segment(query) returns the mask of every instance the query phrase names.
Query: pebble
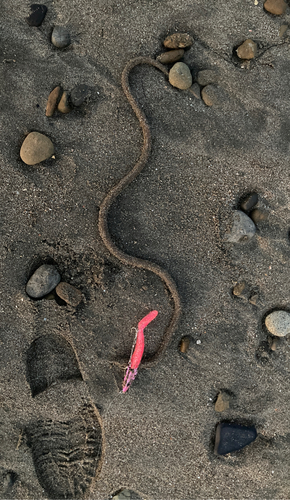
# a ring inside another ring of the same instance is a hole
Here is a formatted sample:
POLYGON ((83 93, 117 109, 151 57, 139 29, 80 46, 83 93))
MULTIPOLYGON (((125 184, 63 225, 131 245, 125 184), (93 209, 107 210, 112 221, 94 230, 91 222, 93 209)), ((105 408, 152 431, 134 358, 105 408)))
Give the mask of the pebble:
POLYGON ((80 291, 73 286, 65 282, 61 282, 57 285, 56 290, 56 292, 59 297, 64 301, 70 305, 74 307, 76 307, 82 300, 82 295, 80 291))
POLYGON ((216 71, 212 70, 201 70, 203 71, 199 71, 197 75, 197 81, 199 85, 204 86, 211 84, 217 83, 218 81, 218 75, 216 71))
POLYGON ((53 116, 55 110, 57 105, 58 100, 60 96, 61 90, 60 86, 58 86, 54 88, 49 95, 46 108, 46 112, 45 113, 47 117, 49 117, 53 116))
POLYGON ((240 425, 236 423, 231 423, 223 422, 218 424, 216 431, 215 443, 215 447, 214 452, 218 455, 223 455, 240 450, 251 443, 255 440, 257 436, 257 432, 254 426, 246 426, 240 425))
POLYGON ((191 87, 192 83, 192 76, 189 68, 185 63, 181 62, 178 62, 174 64, 174 66, 170 69, 169 74, 169 81, 171 85, 182 90, 185 90, 191 87))
POLYGON ((182 49, 175 49, 177 50, 173 50, 160 54, 157 58, 157 60, 163 64, 168 64, 173 63, 180 60, 183 56, 184 54, 184 50, 182 49))
POLYGON ((285 13, 287 7, 287 3, 283 0, 266 0, 266 3, 265 1, 264 6, 265 10, 274 15, 281 15, 285 13))
POLYGON ((43 264, 36 270, 29 280, 26 286, 26 293, 31 297, 37 299, 41 298, 48 294, 57 286, 61 279, 60 275, 55 266, 51 265, 43 264))
POLYGON ((253 40, 249 39, 248 39, 241 45, 240 45, 236 51, 239 58, 244 60, 248 60, 252 59, 256 56, 257 52, 257 45, 253 40))
POLYGON ((52 33, 51 40, 54 45, 59 48, 64 48, 71 44, 71 40, 70 35, 66 27, 62 26, 55 26, 52 33))
POLYGON ((201 90, 201 95, 204 102, 207 106, 211 107, 211 106, 219 104, 219 99, 217 86, 211 84, 206 86, 201 90))
POLYGON ((266 211, 259 209, 254 209, 250 214, 250 216, 254 223, 256 224, 267 220, 269 215, 266 211))
POLYGON ((265 321, 265 325, 272 335, 279 337, 283 337, 290 333, 290 315, 288 312, 281 310, 277 311, 275 311, 271 313, 266 317, 265 321))
POLYGON ((271 338, 270 347, 272 351, 276 351, 278 344, 279 340, 278 342, 278 338, 271 338))
POLYGON ((220 392, 215 403, 215 411, 218 412, 222 412, 227 410, 228 408, 229 410, 230 402, 230 395, 224 392, 220 392))
POLYGON ((131 494, 130 490, 125 490, 127 489, 123 490, 113 497, 112 500, 130 500, 131 498, 131 494))
POLYGON ((201 99, 201 92, 200 87, 198 83, 195 83, 191 86, 190 91, 197 99, 201 99))
POLYGON ((259 295, 257 294, 252 295, 249 299, 249 301, 252 305, 257 306, 258 301, 259 297, 259 295))
POLYGON ((232 291, 234 295, 241 298, 247 299, 246 288, 246 283, 247 282, 243 281, 239 283, 237 283, 234 287, 232 291))
POLYGON ((189 47, 193 45, 193 39, 189 34, 185 33, 175 33, 171 35, 170 35, 165 39, 163 43, 166 48, 175 49, 185 48, 189 47))
POLYGON ((256 193, 252 193, 242 200, 241 205, 241 209, 245 211, 248 211, 252 209, 258 202, 258 194, 256 193))
POLYGON ((90 94, 90 90, 88 86, 84 84, 80 84, 73 89, 70 96, 73 106, 78 107, 88 98, 90 94))
POLYGON ((282 24, 280 28, 279 33, 280 38, 282 38, 286 32, 288 28, 288 25, 286 24, 282 24))
POLYGON ((186 353, 188 349, 190 344, 190 340, 191 340, 189 336, 183 336, 181 340, 179 345, 179 349, 181 353, 186 353))
POLYGON ((239 210, 235 210, 233 214, 233 223, 232 227, 231 232, 225 235, 225 238, 228 242, 235 243, 245 242, 251 239, 255 235, 256 231, 256 227, 252 220, 243 212, 239 210))
POLYGON ((54 148, 53 144, 50 139, 46 136, 40 133, 36 132, 32 132, 28 134, 23 143, 20 150, 20 156, 24 163, 28 165, 34 165, 39 163, 51 157, 54 153, 54 148))
POLYGON ((68 100, 68 95, 67 91, 64 91, 58 105, 58 111, 59 111, 64 114, 66 114, 70 112, 70 108, 68 100))
POLYGON ((45 17, 47 12, 47 8, 45 5, 39 4, 32 4, 30 7, 31 10, 31 14, 26 19, 26 20, 29 25, 29 26, 33 26, 37 27, 41 25, 45 17))

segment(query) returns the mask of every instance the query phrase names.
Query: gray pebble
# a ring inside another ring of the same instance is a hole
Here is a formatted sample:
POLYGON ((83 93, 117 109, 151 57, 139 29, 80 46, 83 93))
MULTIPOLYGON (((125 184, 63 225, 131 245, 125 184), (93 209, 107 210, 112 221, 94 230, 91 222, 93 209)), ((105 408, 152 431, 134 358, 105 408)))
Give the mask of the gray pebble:
POLYGON ((29 280, 26 286, 26 292, 29 296, 33 298, 38 299, 43 297, 49 293, 57 286, 61 279, 61 277, 55 266, 51 265, 43 264, 36 270, 29 280))
POLYGON ((290 333, 290 314, 285 311, 281 310, 279 311, 275 311, 271 313, 267 316, 265 320, 265 324, 267 328, 271 334, 279 337, 283 337, 290 333))
POLYGON ((51 157, 54 153, 54 148, 53 144, 50 139, 43 134, 36 132, 32 132, 28 134, 23 143, 20 150, 20 156, 24 163, 28 165, 34 165, 39 163, 51 157))
POLYGON ((243 200, 241 204, 241 209, 245 211, 248 211, 252 209, 258 202, 258 194, 256 193, 251 193, 245 198, 243 200))
POLYGON ((200 87, 198 83, 195 83, 191 86, 190 91, 197 99, 201 99, 201 92, 200 87))
POLYGON ((222 94, 219 87, 215 85, 211 84, 206 86, 202 89, 201 94, 203 100, 206 105, 210 107, 212 106, 216 106, 222 102, 223 98, 222 94))
POLYGON ((199 71, 197 77, 197 81, 199 85, 204 86, 211 84, 217 83, 218 81, 218 75, 216 71, 212 70, 201 70, 203 71, 199 71))
POLYGON ((171 85, 175 87, 180 89, 185 90, 191 87, 192 83, 192 76, 189 68, 185 63, 181 62, 178 62, 174 64, 174 66, 170 69, 169 74, 169 81, 171 85))
POLYGON ((52 33, 51 40, 54 45, 59 48, 64 48, 68 46, 71 42, 70 35, 66 27, 60 26, 55 26, 52 33))
POLYGON ((84 84, 80 84, 73 89, 70 96, 73 106, 78 107, 88 98, 90 94, 90 90, 88 86, 84 84))
POLYGON ((225 235, 226 241, 233 243, 238 243, 245 242, 251 239, 255 235, 256 231, 256 227, 252 220, 242 211, 236 210, 233 214, 233 222, 231 232, 225 235))

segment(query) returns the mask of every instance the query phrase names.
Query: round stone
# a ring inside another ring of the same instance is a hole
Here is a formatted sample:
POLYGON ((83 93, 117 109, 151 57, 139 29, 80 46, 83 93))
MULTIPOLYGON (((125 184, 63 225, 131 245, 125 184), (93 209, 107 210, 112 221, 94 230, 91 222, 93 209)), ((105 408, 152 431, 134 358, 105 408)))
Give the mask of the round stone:
POLYGON ((271 313, 267 316, 265 320, 265 324, 267 328, 271 334, 279 337, 283 337, 290 333, 290 314, 285 311, 281 310, 279 311, 275 311, 271 313))
POLYGON ((54 265, 43 264, 36 270, 29 280, 26 286, 26 293, 32 298, 39 299, 50 293, 58 284, 61 278, 59 273, 54 265))
POLYGON ((241 203, 241 209, 245 211, 248 211, 252 209, 258 202, 258 194, 256 193, 251 193, 244 198, 241 203))
POLYGON ((218 88, 214 85, 208 85, 202 89, 201 94, 203 100, 206 105, 210 107, 218 105, 220 103, 219 94, 218 88))
POLYGON ((73 106, 78 107, 88 98, 90 94, 90 90, 88 86, 84 84, 81 84, 77 86, 72 90, 70 98, 73 105, 73 106))
POLYGON ((56 108, 57 104, 60 94, 61 90, 60 86, 56 86, 49 95, 46 108, 46 116, 49 117, 53 116, 54 112, 56 108))
POLYGON ((59 297, 67 303, 72 306, 75 307, 82 301, 82 295, 80 291, 78 290, 73 286, 65 282, 61 282, 57 285, 56 290, 56 292, 59 297))
POLYGON ((253 40, 249 39, 248 39, 241 45, 240 45, 236 51, 239 58, 244 60, 248 60, 252 59, 256 56, 257 52, 257 45, 253 40))
POLYGON ((58 106, 58 111, 59 111, 64 114, 66 114, 70 112, 70 108, 68 100, 68 95, 67 91, 64 91, 61 98, 59 103, 58 106))
POLYGON ((193 42, 193 39, 189 34, 185 33, 175 33, 171 35, 170 35, 165 39, 163 43, 166 48, 174 49, 185 48, 192 46, 193 42))
POLYGON ((47 11, 48 10, 46 6, 42 4, 34 4, 30 5, 31 13, 28 18, 26 18, 28 25, 32 26, 37 27, 41 25, 46 15, 47 11))
POLYGON ((264 210, 260 209, 256 208, 258 209, 254 209, 250 214, 251 219, 252 219, 255 224, 258 224, 262 222, 267 221, 268 217, 268 213, 264 210))
POLYGON ((177 88, 184 90, 190 88, 192 84, 192 76, 189 67, 184 63, 182 62, 178 62, 174 64, 174 66, 170 69, 169 74, 169 81, 171 85, 177 88))
POLYGON ((20 150, 20 156, 23 162, 29 165, 34 165, 39 163, 51 157, 54 153, 54 148, 53 144, 49 138, 43 134, 36 132, 32 132, 28 134, 23 143, 20 150))
POLYGON ((265 10, 274 15, 281 15, 285 13, 287 7, 287 3, 283 0, 267 0, 264 4, 264 6, 265 10))
POLYGON ((70 35, 66 27, 62 26, 55 26, 52 33, 51 40, 54 45, 59 48, 64 48, 68 46, 71 42, 70 35))
POLYGON ((165 52, 161 54, 157 57, 157 60, 163 64, 168 64, 173 63, 179 60, 183 57, 184 53, 184 50, 182 49, 177 49, 175 50, 171 50, 167 52, 165 52))
POLYGON ((225 235, 226 241, 234 243, 238 243, 245 242, 251 239, 255 235, 256 231, 256 227, 252 220, 242 211, 236 210, 233 214, 233 222, 231 232, 225 235))
POLYGON ((218 81, 218 75, 216 71, 212 70, 201 70, 203 71, 199 71, 197 77, 197 81, 199 85, 204 86, 211 84, 217 83, 218 81))

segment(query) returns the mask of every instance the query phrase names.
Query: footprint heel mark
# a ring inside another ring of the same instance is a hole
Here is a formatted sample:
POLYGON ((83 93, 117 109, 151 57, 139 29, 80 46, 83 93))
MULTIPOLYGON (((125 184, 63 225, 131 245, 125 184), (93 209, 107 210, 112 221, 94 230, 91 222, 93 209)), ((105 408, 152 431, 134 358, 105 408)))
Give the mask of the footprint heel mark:
POLYGON ((33 396, 34 412, 37 417, 25 428, 31 450, 36 474, 39 482, 46 492, 49 498, 56 499, 82 499, 88 496, 101 470, 105 451, 104 431, 100 414, 89 396, 86 384, 83 380, 76 355, 72 346, 62 335, 52 334, 37 338, 29 348, 27 354, 27 374, 33 396))
POLYGON ((30 385, 33 398, 45 390, 52 384, 60 380, 79 379, 83 379, 80 371, 78 362, 73 348, 63 336, 55 334, 48 335, 39 337, 33 341, 28 350, 27 355, 27 379, 30 385))
POLYGON ((149 368, 158 362, 169 342, 176 327, 181 310, 181 303, 178 291, 174 281, 167 271, 163 269, 155 263, 133 256, 127 254, 117 247, 110 235, 108 227, 108 214, 111 207, 118 196, 140 173, 146 165, 151 149, 151 132, 146 118, 143 112, 132 95, 129 83, 129 75, 132 69, 137 66, 143 64, 149 65, 159 69, 168 79, 168 72, 165 66, 149 57, 138 57, 129 61, 126 65, 122 73, 121 83, 123 91, 135 114, 139 122, 143 136, 143 144, 140 156, 137 162, 129 172, 111 189, 102 202, 100 207, 98 224, 100 235, 108 251, 120 261, 126 265, 148 270, 159 276, 168 290, 171 298, 173 311, 168 325, 164 333, 162 341, 156 352, 150 359, 143 361, 141 368, 149 368))

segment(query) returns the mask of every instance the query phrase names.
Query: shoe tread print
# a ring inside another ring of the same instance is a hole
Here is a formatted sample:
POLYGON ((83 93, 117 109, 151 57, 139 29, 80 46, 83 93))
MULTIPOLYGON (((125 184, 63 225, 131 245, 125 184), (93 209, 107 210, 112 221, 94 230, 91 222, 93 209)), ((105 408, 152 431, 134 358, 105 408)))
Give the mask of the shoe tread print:
POLYGON ((27 354, 27 376, 33 394, 38 387, 34 398, 35 412, 37 419, 31 421, 26 429, 28 443, 31 449, 35 470, 40 484, 51 499, 82 499, 88 496, 94 483, 101 471, 104 453, 104 435, 102 421, 97 409, 91 400, 79 369, 77 357, 71 345, 62 335, 51 334, 43 337, 38 337, 30 347, 27 354), (65 360, 62 373, 60 362, 65 360), (68 370, 69 365, 72 369, 68 370))

